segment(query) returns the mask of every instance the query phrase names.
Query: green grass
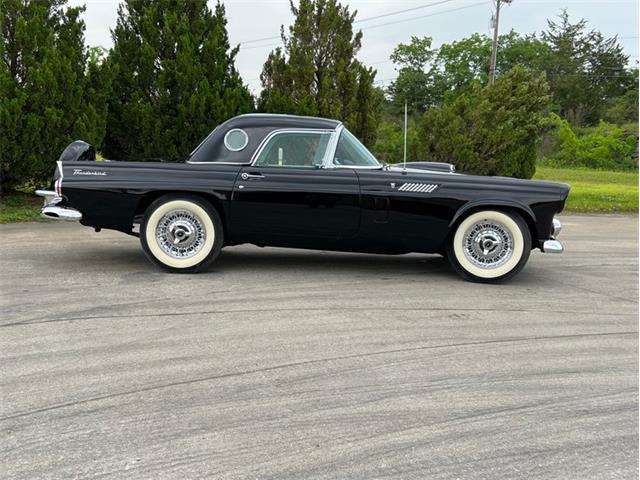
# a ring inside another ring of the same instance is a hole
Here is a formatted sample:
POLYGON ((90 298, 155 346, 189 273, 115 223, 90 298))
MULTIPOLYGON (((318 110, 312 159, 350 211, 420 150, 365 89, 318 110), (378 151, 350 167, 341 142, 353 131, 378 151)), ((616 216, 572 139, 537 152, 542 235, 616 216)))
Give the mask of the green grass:
POLYGON ((0 224, 7 223, 20 222, 41 221, 40 210, 42 206, 42 198, 24 194, 15 194, 6 196, 0 199, 0 224))
POLYGON ((571 191, 565 206, 565 211, 585 213, 589 212, 610 213, 638 212, 638 172, 604 171, 574 168, 570 169, 543 167, 539 166, 534 177, 536 179, 562 182, 571 185, 571 191))

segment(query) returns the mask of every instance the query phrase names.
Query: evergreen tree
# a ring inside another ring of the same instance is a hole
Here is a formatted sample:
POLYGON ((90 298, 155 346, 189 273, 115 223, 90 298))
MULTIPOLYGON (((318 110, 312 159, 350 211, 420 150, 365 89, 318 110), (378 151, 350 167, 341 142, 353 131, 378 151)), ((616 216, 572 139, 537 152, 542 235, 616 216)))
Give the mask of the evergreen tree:
POLYGON ((421 126, 422 156, 423 160, 450 162, 461 172, 483 175, 498 175, 531 178, 535 172, 536 148, 547 126, 543 118, 549 105, 547 85, 542 75, 535 75, 523 68, 518 66, 497 78, 494 84, 461 94, 452 102, 441 107, 432 108, 425 113, 421 126))
POLYGON ((586 31, 587 22, 583 19, 575 23, 570 22, 568 14, 564 9, 558 22, 548 20, 548 30, 542 33, 542 38, 549 45, 550 53, 544 65, 553 96, 553 107, 555 111, 575 125, 593 125, 598 123, 611 98, 622 96, 636 84, 632 75, 626 68, 628 64, 628 57, 618 43, 616 38, 605 38, 598 30, 586 31))
POLYGON ((66 0, 47 0, 28 2, 17 0, 0 0, 0 25, 2 37, 0 71, 0 167, 3 190, 28 181, 36 185, 50 177, 59 154, 68 143, 79 138, 100 145, 104 133, 99 120, 105 114, 104 105, 84 93, 89 79, 86 74, 88 66, 88 57, 84 42, 84 23, 79 17, 84 8, 65 8, 66 0))
POLYGON ((279 47, 270 53, 261 75, 263 89, 259 102, 259 111, 317 116, 339 119, 368 146, 373 145, 379 118, 379 107, 382 100, 382 93, 374 87, 375 71, 362 65, 355 57, 361 46, 362 32, 353 33, 353 23, 356 13, 350 13, 348 8, 333 0, 301 0, 297 8, 291 0, 291 10, 295 17, 294 23, 289 29, 289 36, 285 35, 283 26, 281 32, 284 48, 279 47))
POLYGON ((107 61, 113 76, 113 86, 110 101, 104 152, 107 157, 143 160, 158 158, 170 160, 184 159, 195 146, 217 125, 235 115, 252 111, 253 101, 251 94, 243 84, 234 64, 237 48, 230 48, 226 26, 225 9, 219 2, 212 13, 205 0, 126 0, 119 8, 117 24, 113 33, 114 47, 107 61))

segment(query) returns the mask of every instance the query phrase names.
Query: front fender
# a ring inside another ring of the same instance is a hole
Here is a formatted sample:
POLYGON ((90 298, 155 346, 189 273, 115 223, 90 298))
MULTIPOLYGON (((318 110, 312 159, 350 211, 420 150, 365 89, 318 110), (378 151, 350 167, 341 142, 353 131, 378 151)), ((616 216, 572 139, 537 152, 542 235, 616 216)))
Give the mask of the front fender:
POLYGON ((525 218, 529 224, 536 225, 536 216, 532 209, 527 205, 514 200, 496 199, 483 199, 480 200, 469 202, 460 207, 455 214, 449 224, 449 228, 452 228, 460 219, 464 217, 466 213, 481 207, 499 207, 516 209, 527 214, 529 218, 525 218))

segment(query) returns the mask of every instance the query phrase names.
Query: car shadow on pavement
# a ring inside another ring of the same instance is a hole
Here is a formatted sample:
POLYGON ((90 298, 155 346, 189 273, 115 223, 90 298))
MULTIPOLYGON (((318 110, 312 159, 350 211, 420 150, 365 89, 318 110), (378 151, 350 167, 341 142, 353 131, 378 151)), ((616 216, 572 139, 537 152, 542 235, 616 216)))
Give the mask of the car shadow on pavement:
POLYGON ((415 254, 395 255, 352 253, 325 251, 270 248, 248 250, 244 249, 227 248, 222 251, 220 255, 208 271, 212 273, 238 271, 250 269, 263 269, 271 271, 292 269, 312 272, 353 273, 373 273, 396 274, 435 273, 456 275, 450 269, 447 260, 438 255, 415 254))

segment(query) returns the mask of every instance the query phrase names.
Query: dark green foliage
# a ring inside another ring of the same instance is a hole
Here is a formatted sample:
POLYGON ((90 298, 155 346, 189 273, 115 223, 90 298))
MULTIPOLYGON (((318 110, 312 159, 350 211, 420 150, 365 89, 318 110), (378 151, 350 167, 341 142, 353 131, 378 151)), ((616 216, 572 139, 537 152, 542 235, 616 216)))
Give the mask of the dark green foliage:
POLYGON ((117 24, 113 33, 114 47, 107 61, 113 76, 113 92, 110 98, 108 119, 104 150, 105 157, 144 160, 161 158, 173 161, 183 159, 216 125, 236 115, 252 111, 253 101, 248 89, 244 86, 234 64, 237 48, 230 48, 226 27, 225 9, 219 2, 212 13, 205 0, 126 0, 119 7, 117 24))
POLYGON ((638 68, 634 68, 628 74, 633 80, 632 86, 621 96, 609 99, 609 105, 604 115, 605 121, 617 124, 624 124, 638 121, 639 115, 639 107, 638 68))
MULTIPOLYGON (((377 158, 391 164, 399 163, 403 161, 404 140, 404 126, 402 118, 385 118, 379 123, 377 139, 372 151, 377 158)), ((408 122, 409 126, 407 130, 407 161, 418 161, 422 159, 420 155, 420 132, 417 126, 418 122, 418 118, 412 118, 408 122)))
POLYGON ((0 166, 3 190, 25 182, 35 185, 45 183, 52 174, 55 162, 65 146, 72 141, 81 138, 98 146, 103 140, 105 111, 104 94, 93 95, 92 88, 103 90, 107 88, 108 78, 98 78, 99 62, 89 60, 84 43, 84 22, 79 18, 82 8, 65 8, 66 0, 55 0, 24 2, 20 0, 0 0, 0 17, 2 36, 0 71, 0 166))
POLYGON ((515 67, 499 77, 493 85, 463 93, 452 102, 443 106, 430 109, 425 113, 420 129, 422 160, 448 162, 453 163, 460 172, 484 175, 501 175, 525 178, 531 178, 535 172, 536 146, 545 128, 544 113, 548 106, 547 85, 542 76, 533 74, 521 67, 515 67))
POLYGON ((291 5, 295 20, 286 36, 282 27, 282 38, 285 48, 278 48, 271 52, 264 66, 261 76, 263 88, 259 102, 259 110, 264 112, 308 115, 339 119, 368 146, 375 142, 376 129, 379 119, 379 106, 382 100, 382 93, 373 86, 375 71, 362 65, 355 57, 361 46, 362 32, 353 33, 353 22, 355 15, 335 0, 301 0, 298 7, 291 5))
POLYGON ((543 64, 553 96, 553 108, 561 116, 575 125, 596 125, 602 117, 610 99, 624 95, 637 81, 627 69, 628 57, 618 43, 616 38, 606 38, 598 31, 586 31, 587 22, 582 20, 572 24, 565 9, 560 16, 559 22, 548 21, 548 30, 542 33, 542 38, 549 46, 550 51, 543 64))

